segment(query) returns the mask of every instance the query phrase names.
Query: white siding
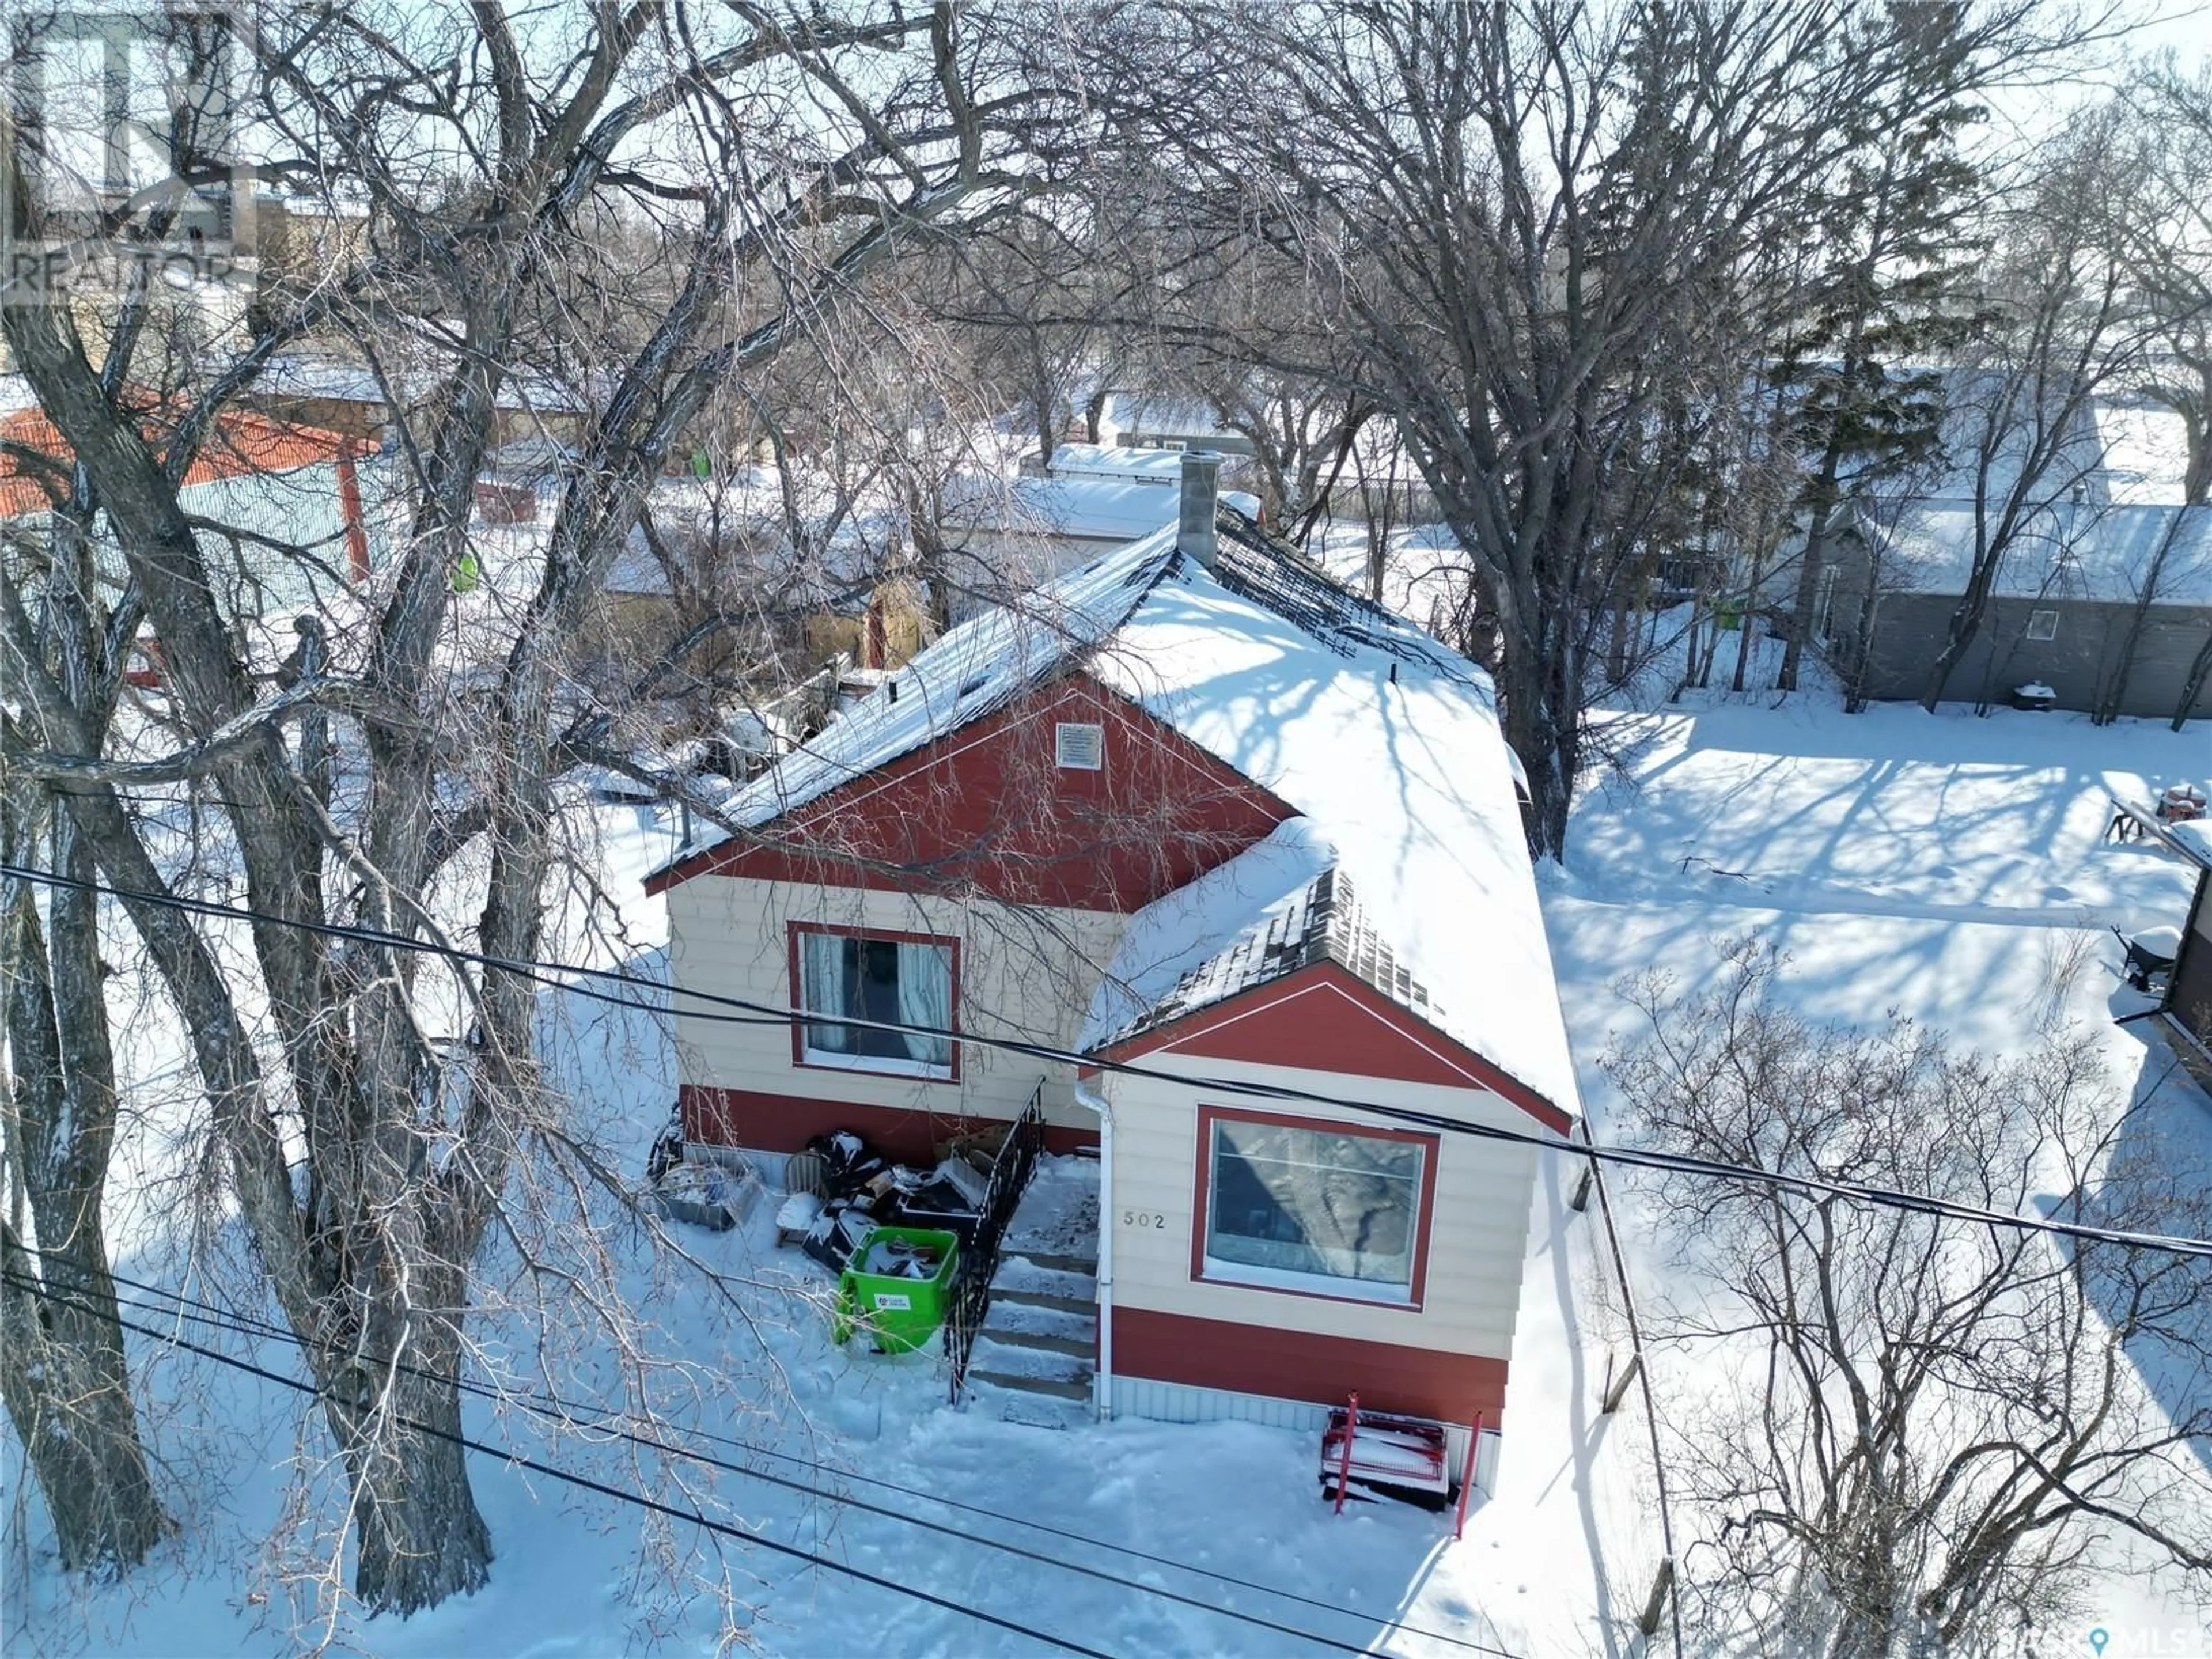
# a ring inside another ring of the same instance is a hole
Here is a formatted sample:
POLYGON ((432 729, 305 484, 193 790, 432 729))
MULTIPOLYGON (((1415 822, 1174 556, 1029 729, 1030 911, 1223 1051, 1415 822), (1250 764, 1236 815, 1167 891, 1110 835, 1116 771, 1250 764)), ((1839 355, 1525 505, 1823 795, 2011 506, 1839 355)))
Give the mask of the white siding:
MULTIPOLYGON (((1064 1048, 1071 1046, 1093 988, 1118 942, 1127 918, 1113 913, 1008 907, 987 899, 965 900, 701 875, 668 889, 672 976, 683 987, 785 1009, 793 1006, 787 923, 799 921, 951 937, 960 940, 960 1029, 1064 1048)), ((1073 1103, 1071 1068, 969 1043, 962 1046, 957 1084, 794 1066, 787 1024, 738 1024, 698 1018, 699 1006, 679 1000, 675 1027, 680 1079, 687 1084, 963 1115, 1012 1117, 1024 1108, 1040 1076, 1047 1077, 1047 1114, 1054 1123, 1095 1128, 1096 1118, 1073 1103)))
MULTIPOLYGON (((1114 1110, 1114 1298, 1115 1306, 1499 1358, 1510 1357, 1538 1158, 1534 1150, 1445 1133, 1438 1147, 1424 1305, 1418 1310, 1196 1281, 1191 1276, 1199 1107, 1205 1105, 1402 1128, 1409 1127, 1356 1111, 1240 1097, 1189 1080, 1115 1076, 1104 1085, 1114 1110), (1139 1224, 1148 1216, 1164 1224, 1139 1224)), ((1146 1066, 1376 1100, 1379 1103, 1523 1130, 1541 1128, 1516 1107, 1486 1091, 1155 1054, 1146 1066)))

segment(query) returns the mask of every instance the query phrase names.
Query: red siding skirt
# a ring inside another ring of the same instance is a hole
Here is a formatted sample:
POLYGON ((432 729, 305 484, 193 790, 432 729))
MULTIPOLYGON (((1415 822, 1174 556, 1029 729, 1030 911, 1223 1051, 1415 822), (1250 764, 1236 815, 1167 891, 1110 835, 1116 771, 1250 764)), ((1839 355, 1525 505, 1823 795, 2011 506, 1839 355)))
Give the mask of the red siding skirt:
MULTIPOLYGON (((936 1146, 952 1137, 1007 1120, 906 1108, 874 1106, 686 1084, 678 1090, 684 1136, 691 1142, 780 1153, 799 1151, 815 1135, 842 1128, 859 1133, 877 1151, 897 1162, 926 1164, 934 1162, 936 1146)), ((1044 1143, 1048 1152, 1064 1153, 1100 1144, 1097 1130, 1048 1124, 1044 1143)))
POLYGON ((1470 1424, 1479 1411, 1489 1429, 1501 1426, 1508 1366, 1504 1359, 1125 1308, 1114 1310, 1115 1369, 1121 1376, 1322 1405, 1340 1405, 1356 1389, 1363 1409, 1402 1413, 1457 1424, 1470 1424))

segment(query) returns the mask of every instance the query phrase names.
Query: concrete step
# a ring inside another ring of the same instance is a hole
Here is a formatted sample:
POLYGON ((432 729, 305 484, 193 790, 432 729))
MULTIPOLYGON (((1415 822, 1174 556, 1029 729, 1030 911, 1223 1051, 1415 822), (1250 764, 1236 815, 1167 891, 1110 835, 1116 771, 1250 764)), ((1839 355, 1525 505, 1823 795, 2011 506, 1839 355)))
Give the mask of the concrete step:
POLYGON ((1087 1269, 1079 1271, 1042 1265, 1025 1255, 1008 1255, 1002 1257, 990 1283, 994 1302, 1003 1297, 1042 1305, 1075 1308, 1096 1306, 1097 1288, 1095 1275, 1087 1269))
POLYGON ((1079 1379, 1043 1379, 983 1369, 969 1370, 965 1382, 969 1389, 989 1388, 1001 1395, 1027 1395, 1079 1404, 1087 1408, 1092 1398, 1092 1383, 1088 1372, 1079 1379))
POLYGON ((1088 1352, 1072 1352, 1060 1347, 1032 1344, 1018 1339, 1006 1340, 987 1331, 979 1332, 969 1355, 969 1375, 981 1375, 991 1380, 1018 1386, 1059 1384, 1079 1388, 1086 1396, 1095 1369, 1095 1357, 1088 1352))
POLYGON ((1076 1309, 994 1297, 981 1328, 981 1334, 995 1336, 1017 1335, 1027 1340, 1069 1344, 1068 1352, 1095 1352, 1097 1333, 1096 1310, 1089 1307, 1076 1309))
POLYGON ((1046 1351, 1078 1358, 1096 1368, 1096 1343, 1087 1329, 1079 1334, 1027 1330, 1007 1325, 994 1318, 988 1318, 977 1334, 1010 1348, 1046 1351))
POLYGON ((971 1373, 963 1395, 966 1407, 1006 1421, 1062 1430, 1086 1425, 1094 1420, 1095 1413, 1088 1391, 1079 1399, 1066 1395, 1034 1392, 1025 1388, 1012 1388, 981 1379, 971 1373))
POLYGON ((1048 1157, 1040 1159, 1009 1220, 1002 1250, 1030 1255, 1051 1263, 1089 1262, 1096 1259, 1099 1224, 1099 1176, 1097 1164, 1065 1157, 1048 1157))
POLYGON ((1001 1261, 1018 1257, 1029 1262, 1041 1271, 1061 1273, 1095 1281, 1097 1261, 1095 1253, 1087 1255, 1016 1248, 1010 1243, 1001 1244, 1001 1261))

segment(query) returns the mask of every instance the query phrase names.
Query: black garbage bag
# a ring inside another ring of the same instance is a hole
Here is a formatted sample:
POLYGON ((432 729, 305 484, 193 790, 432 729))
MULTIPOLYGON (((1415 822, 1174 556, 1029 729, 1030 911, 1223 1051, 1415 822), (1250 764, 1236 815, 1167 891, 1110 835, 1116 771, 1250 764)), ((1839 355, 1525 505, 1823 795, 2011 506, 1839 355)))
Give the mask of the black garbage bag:
POLYGON ((829 1199, 848 1197, 866 1186, 886 1168, 885 1159, 871 1151, 859 1133, 848 1130, 839 1130, 813 1136, 805 1145, 805 1150, 821 1160, 823 1191, 829 1199))

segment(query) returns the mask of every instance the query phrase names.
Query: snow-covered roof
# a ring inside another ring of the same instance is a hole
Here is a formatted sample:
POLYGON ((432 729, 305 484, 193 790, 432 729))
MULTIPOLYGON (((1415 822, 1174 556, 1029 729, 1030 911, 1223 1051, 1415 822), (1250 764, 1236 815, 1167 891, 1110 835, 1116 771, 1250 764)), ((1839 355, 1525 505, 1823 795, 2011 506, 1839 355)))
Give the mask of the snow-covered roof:
MULTIPOLYGON (((881 573, 903 540, 904 526, 895 514, 878 507, 854 510, 825 477, 797 472, 788 481, 773 466, 738 467, 718 477, 668 477, 656 480, 646 500, 658 532, 683 556, 696 557, 711 544, 722 547, 721 565, 694 572, 711 592, 717 579, 769 592, 791 588, 822 599, 842 593, 881 573), (789 514, 796 511, 807 543, 804 551, 793 546, 789 514)), ((654 554, 641 526, 633 526, 610 567, 605 589, 615 594, 667 597, 668 574, 654 554)))
MULTIPOLYGON (((757 828, 1000 708, 1060 668, 1074 664, 1294 808, 1304 821, 1140 914, 1113 975, 1127 994, 1172 990, 1189 970, 1243 949, 1255 965, 1267 958, 1269 927, 1304 937, 1320 911, 1345 938, 1314 945, 1377 963, 1388 945, 1392 995, 1552 1103, 1574 1110, 1574 1079, 1513 782, 1488 678, 1464 659, 1322 574, 1227 513, 1212 569, 1177 553, 1170 528, 1103 556, 1012 609, 994 610, 950 632, 854 710, 737 793, 724 810, 741 826, 757 828), (1325 903, 1315 884, 1334 872, 1325 903)), ((1100 1032, 1121 1022, 1111 995, 1091 1015, 1100 1032)), ((1228 987, 1244 969, 1225 960, 1206 985, 1228 987)), ((679 863, 726 838, 720 831, 678 853, 679 863)))
MULTIPOLYGON (((947 524, 1012 535, 1067 538, 1120 544, 1146 536, 1176 518, 1178 494, 1128 477, 980 477, 969 475, 945 490, 947 524)), ((1250 495, 1230 491, 1221 499, 1254 518, 1260 505, 1250 495)), ((1180 466, 1180 458, 1172 452, 1156 452, 1171 456, 1180 466)))
MULTIPOLYGON (((2168 605, 2212 605, 2212 507, 2105 506, 2063 501, 2033 511, 2004 556, 1996 591, 2000 596, 2127 602, 2138 599, 2154 564, 2159 568, 2154 600, 2168 605)), ((1883 580, 1891 585, 1929 594, 1962 593, 1972 569, 1977 533, 1975 506, 1969 501, 1934 499, 1870 513, 1862 520, 1883 559, 1883 580)))
POLYGON ((1334 848, 1305 817, 1289 819, 1261 843, 1139 912, 1091 1005, 1079 1046, 1087 1050, 1103 1049, 1323 962, 1334 963, 1436 1025, 1448 1026, 1447 1016, 1378 929, 1334 848))
POLYGON ((1107 395, 1098 428, 1110 443, 1121 434, 1128 431, 1173 433, 1188 436, 1231 435, 1211 405, 1197 398, 1150 392, 1116 391, 1107 395))
POLYGON ((1100 477, 1135 479, 1158 485, 1175 485, 1179 482, 1183 451, 1087 443, 1064 443, 1055 449, 1047 466, 1047 475, 1056 477, 1100 477))
MULTIPOLYGON (((258 393, 381 405, 386 402, 385 388, 367 363, 313 351, 282 352, 271 356, 255 380, 253 389, 258 393)), ((545 375, 504 375, 495 395, 495 405, 502 410, 563 414, 586 413, 586 390, 545 375)), ((408 354, 404 362, 390 369, 392 388, 403 402, 414 402, 432 395, 453 370, 453 353, 428 349, 408 354)))
POLYGON ((1238 942, 1299 933, 1311 890, 1334 866, 1338 851, 1305 817, 1290 818, 1255 845, 1136 912, 1130 919, 1106 977, 1095 994, 1076 1046, 1088 1052, 1139 1030, 1181 990, 1191 1010, 1231 994, 1235 977, 1228 960, 1238 942))
POLYGON ((2185 420, 2174 410, 2145 398, 2100 399, 2094 414, 2102 449, 2102 471, 2106 493, 2112 502, 2135 506, 2179 506, 2186 501, 2184 487, 2189 453, 2189 436, 2185 420))

